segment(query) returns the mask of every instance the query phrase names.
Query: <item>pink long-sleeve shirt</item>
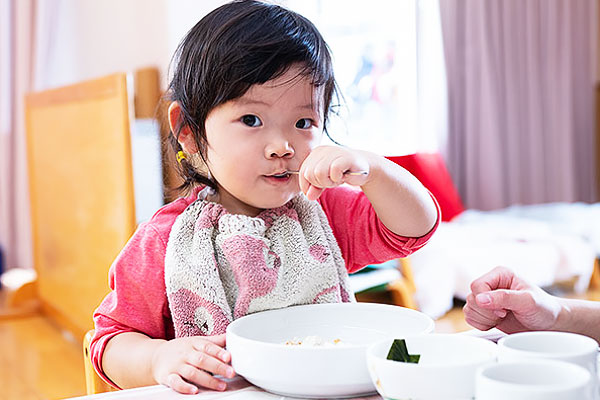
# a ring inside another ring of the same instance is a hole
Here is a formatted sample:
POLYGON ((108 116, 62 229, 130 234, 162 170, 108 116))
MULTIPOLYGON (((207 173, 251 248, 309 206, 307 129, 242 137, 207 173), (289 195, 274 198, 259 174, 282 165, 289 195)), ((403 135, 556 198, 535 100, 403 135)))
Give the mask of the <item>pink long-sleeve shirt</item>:
MULTIPOLYGON (((109 340, 116 335, 126 332, 140 332, 152 338, 174 339, 174 329, 167 298, 164 275, 165 254, 171 229, 176 219, 197 197, 198 188, 192 195, 175 200, 158 210, 149 221, 141 224, 114 262, 109 271, 109 283, 111 290, 94 313, 95 333, 90 345, 92 362, 97 372, 108 382, 113 384, 102 371, 102 355, 109 340)), ((345 186, 325 190, 318 200, 327 217, 346 264, 347 272, 352 273, 367 265, 407 256, 426 244, 438 225, 440 218, 439 205, 436 225, 427 235, 417 238, 404 237, 391 232, 378 218, 370 202, 362 192, 345 186)))

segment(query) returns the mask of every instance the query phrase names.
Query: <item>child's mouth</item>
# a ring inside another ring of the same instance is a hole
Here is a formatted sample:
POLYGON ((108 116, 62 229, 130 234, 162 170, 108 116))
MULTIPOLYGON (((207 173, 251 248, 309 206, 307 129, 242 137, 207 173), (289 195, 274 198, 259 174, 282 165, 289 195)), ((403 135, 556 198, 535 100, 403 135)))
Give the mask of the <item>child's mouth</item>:
POLYGON ((288 171, 284 171, 278 173, 264 176, 270 181, 275 183, 276 181, 277 183, 281 182, 281 183, 289 181, 291 175, 288 171))

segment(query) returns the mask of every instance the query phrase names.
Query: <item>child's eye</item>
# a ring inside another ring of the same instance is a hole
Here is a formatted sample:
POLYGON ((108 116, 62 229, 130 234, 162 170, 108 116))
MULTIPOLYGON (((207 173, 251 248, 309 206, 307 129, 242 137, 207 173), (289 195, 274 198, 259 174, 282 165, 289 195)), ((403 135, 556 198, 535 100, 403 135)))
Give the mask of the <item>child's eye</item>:
POLYGON ((253 115, 245 115, 241 118, 241 122, 246 125, 250 127, 257 127, 262 126, 262 122, 261 121, 257 116, 253 115))
POLYGON ((301 129, 309 129, 313 124, 313 123, 312 119, 307 118, 303 118, 303 119, 298 120, 295 125, 296 128, 301 129))

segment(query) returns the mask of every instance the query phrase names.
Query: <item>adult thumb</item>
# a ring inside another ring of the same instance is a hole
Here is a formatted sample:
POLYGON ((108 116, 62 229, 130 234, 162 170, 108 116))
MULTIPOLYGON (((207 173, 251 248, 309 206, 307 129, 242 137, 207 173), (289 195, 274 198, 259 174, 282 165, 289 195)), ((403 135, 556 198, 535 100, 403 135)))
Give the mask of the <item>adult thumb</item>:
POLYGON ((523 310, 531 300, 531 296, 528 292, 516 290, 500 289, 481 293, 476 296, 476 303, 483 308, 494 310, 503 309, 518 311, 523 310))

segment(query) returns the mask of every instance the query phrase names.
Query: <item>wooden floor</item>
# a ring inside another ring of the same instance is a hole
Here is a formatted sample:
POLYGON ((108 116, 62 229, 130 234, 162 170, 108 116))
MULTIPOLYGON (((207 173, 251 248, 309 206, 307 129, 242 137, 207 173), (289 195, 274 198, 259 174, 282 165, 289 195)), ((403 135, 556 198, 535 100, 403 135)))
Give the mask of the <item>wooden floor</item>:
MULTIPOLYGON (((85 381, 81 343, 77 343, 50 324, 42 317, 36 315, 20 318, 0 319, 0 400, 31 400, 60 399, 85 395, 85 381)), ((436 332, 457 332, 472 329, 465 323, 461 308, 457 306, 443 317, 436 321, 436 332)), ((600 292, 593 292, 584 297, 596 300, 600 300, 600 292)), ((3 296, 0 290, 0 304, 3 296)))

